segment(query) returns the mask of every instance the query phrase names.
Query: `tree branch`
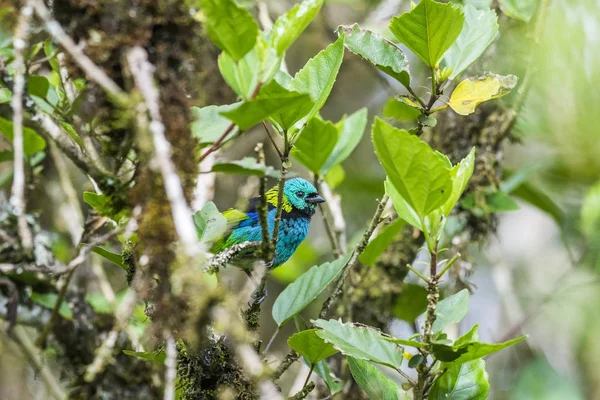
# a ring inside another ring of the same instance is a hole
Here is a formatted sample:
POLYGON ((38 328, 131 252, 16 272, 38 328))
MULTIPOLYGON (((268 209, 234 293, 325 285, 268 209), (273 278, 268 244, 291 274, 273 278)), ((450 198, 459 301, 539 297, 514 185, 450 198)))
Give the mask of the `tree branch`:
POLYGON ((163 179, 166 193, 170 203, 175 229, 187 255, 191 258, 198 253, 197 233, 191 217, 192 213, 185 199, 180 178, 171 159, 171 146, 165 136, 165 127, 161 120, 159 105, 159 93, 153 81, 152 75, 154 68, 148 61, 146 51, 140 47, 136 47, 127 52, 127 60, 137 87, 144 99, 146 108, 150 117, 148 128, 152 134, 154 149, 154 164, 159 168, 163 179))
POLYGON ((10 201, 17 219, 18 232, 23 250, 27 253, 31 253, 33 246, 33 236, 26 219, 25 181, 24 160, 25 162, 23 135, 23 96, 25 89, 25 75, 26 71, 25 62, 25 52, 27 48, 27 43, 29 35, 30 23, 33 12, 30 2, 27 2, 21 9, 13 41, 14 49, 15 66, 14 91, 12 100, 13 120, 13 141, 14 163, 14 174, 10 201))

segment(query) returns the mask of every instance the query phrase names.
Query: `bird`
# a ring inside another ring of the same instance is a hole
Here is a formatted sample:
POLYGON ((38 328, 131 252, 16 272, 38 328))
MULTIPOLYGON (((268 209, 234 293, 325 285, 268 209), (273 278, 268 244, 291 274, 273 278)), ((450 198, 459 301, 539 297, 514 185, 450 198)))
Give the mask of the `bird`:
MULTIPOLYGON (((281 219, 278 234, 278 240, 275 248, 273 261, 267 266, 270 271, 284 264, 293 254, 308 234, 311 218, 315 213, 318 204, 326 201, 320 196, 316 188, 308 181, 302 178, 291 178, 284 183, 281 219)), ((215 254, 225 250, 237 244, 250 241, 262 241, 262 229, 259 219, 258 208, 261 200, 260 196, 250 199, 244 212, 233 208, 222 212, 227 220, 227 229, 223 236, 214 243, 211 250, 215 254)), ((278 198, 278 184, 265 193, 268 210, 267 215, 269 235, 272 238, 277 210, 278 198)))

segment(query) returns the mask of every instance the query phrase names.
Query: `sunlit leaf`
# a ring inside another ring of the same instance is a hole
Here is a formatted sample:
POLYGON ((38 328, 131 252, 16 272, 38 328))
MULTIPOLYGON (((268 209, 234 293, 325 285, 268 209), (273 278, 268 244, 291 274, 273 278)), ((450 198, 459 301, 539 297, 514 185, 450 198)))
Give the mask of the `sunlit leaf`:
POLYGON ((123 270, 127 270, 126 266, 123 262, 122 255, 117 253, 114 253, 100 246, 96 246, 91 250, 95 253, 117 265, 123 269, 123 270))
POLYGON ((295 143, 292 155, 306 167, 310 171, 315 174, 320 174, 322 166, 324 165, 336 145, 338 137, 338 133, 334 124, 329 121, 325 121, 319 118, 312 118, 307 125, 302 131, 295 143))
POLYGON ((469 293, 467 289, 464 289, 459 292, 440 301, 437 305, 435 313, 436 315, 436 319, 433 325, 433 332, 439 332, 451 324, 460 322, 467 314, 469 307, 469 293))
POLYGON ((416 211, 412 208, 402 196, 390 181, 388 177, 384 183, 385 189, 386 194, 388 195, 394 206, 394 208, 398 214, 399 218, 405 221, 414 227, 422 231, 423 227, 420 217, 416 211))
POLYGON ((280 326, 292 318, 318 297, 341 272, 348 258, 344 257, 321 265, 312 267, 295 281, 284 289, 276 299, 272 309, 273 320, 280 326))
POLYGON ((460 364, 447 366, 443 363, 442 368, 447 368, 446 372, 437 379, 431 388, 428 399, 433 400, 487 400, 490 387, 488 380, 488 375, 485 369, 485 362, 480 359, 478 360, 460 364))
POLYGON ((422 219, 435 209, 442 205, 451 196, 452 184, 449 169, 443 160, 424 142, 417 137, 404 130, 397 129, 377 117, 372 129, 372 136, 376 154, 384 168, 390 181, 398 192, 422 219))
POLYGON ((498 26, 496 13, 492 10, 477 10, 473 5, 464 5, 463 10, 465 17, 465 24, 459 36, 445 54, 444 59, 446 66, 452 69, 449 79, 454 79, 470 66, 487 48, 494 40, 498 32, 498 26))
POLYGON ((294 77, 290 83, 290 89, 302 93, 308 94, 314 103, 310 112, 303 116, 302 121, 308 121, 316 115, 318 111, 322 108, 330 94, 337 77, 342 61, 344 53, 344 41, 342 37, 337 40, 308 61, 305 65, 294 77))
POLYGON ((389 28, 396 38, 405 45, 428 65, 432 67, 436 66, 444 54, 457 38, 462 30, 464 19, 464 15, 458 6, 450 3, 443 4, 432 0, 422 0, 413 10, 391 19, 389 28))
POLYGON ((452 193, 443 205, 442 208, 443 214, 447 217, 450 213, 466 188, 473 173, 475 161, 475 148, 473 148, 467 156, 459 163, 453 167, 451 171, 452 183, 452 193))
POLYGON ((225 232, 227 225, 227 220, 218 210, 216 206, 213 202, 207 202, 202 208, 193 215, 193 219, 198 235, 199 240, 202 242, 211 242, 217 239, 225 232))
POLYGON ((338 352, 332 344, 326 342, 316 334, 317 330, 315 329, 308 330, 304 330, 291 336, 287 341, 289 347, 307 359, 312 365, 338 352))
POLYGON ((367 109, 363 108, 348 116, 345 116, 335 125, 338 132, 338 139, 336 144, 325 164, 321 170, 321 174, 327 174, 333 168, 337 166, 347 159, 359 143, 364 134, 367 122, 367 109))
POLYGON ((382 113, 383 117, 392 119, 400 121, 416 121, 421 114, 421 112, 418 107, 416 108, 413 106, 406 104, 406 102, 398 100, 397 98, 392 97, 387 101, 385 105, 382 113))
POLYGON ((275 22, 272 29, 270 39, 271 46, 276 49, 278 55, 281 56, 302 33, 314 18, 323 4, 323 0, 304 0, 297 4, 287 12, 279 17, 275 22))
POLYGON ((314 104, 309 95, 285 89, 275 81, 271 81, 270 83, 262 87, 256 99, 243 102, 233 109, 220 113, 238 125, 240 129, 246 130, 263 121, 270 117, 274 119, 277 124, 283 130, 287 130, 295 123, 309 113, 314 104))
POLYGON ((390 379, 385 376, 380 370, 369 362, 351 357, 347 357, 348 364, 353 377, 358 384, 372 400, 397 400, 401 399, 401 390, 399 386, 390 379))
POLYGON ((459 83, 452 93, 448 105, 457 113, 463 115, 468 115, 474 112, 477 106, 481 103, 492 99, 501 97, 509 93, 517 85, 517 77, 513 75, 503 76, 489 73, 484 76, 469 78, 459 83))
MULTIPOLYGON (((232 124, 232 121, 220 114, 233 110, 240 106, 242 102, 229 105, 215 106, 214 105, 201 108, 197 107, 192 107, 191 112, 194 119, 191 126, 192 136, 198 139, 201 145, 205 145, 212 144, 222 136, 232 124)), ((237 126, 232 128, 230 132, 224 140, 226 141, 235 135, 238 131, 237 126)))
MULTIPOLYGON (((23 127, 23 142, 24 152, 28 157, 36 153, 45 149, 46 143, 43 138, 39 135, 32 129, 27 127, 23 127)), ((0 118, 0 133, 7 138, 6 139, 12 143, 13 137, 13 123, 10 121, 1 117, 0 118)))
POLYGON ((496 192, 486 195, 485 199, 487 208, 489 212, 499 212, 514 211, 519 209, 518 204, 507 194, 501 191, 496 191, 496 192))
POLYGON ((391 342, 387 341, 379 331, 372 328, 357 326, 351 323, 343 323, 337 320, 319 320, 314 321, 314 325, 320 328, 317 333, 321 338, 328 342, 333 344, 335 348, 344 354, 352 357, 364 360, 369 360, 381 364, 389 366, 395 369, 400 368, 403 358, 398 346, 391 342))
POLYGON ((223 78, 232 89, 237 94, 243 99, 247 100, 251 98, 259 82, 261 69, 259 56, 257 50, 253 49, 247 53, 244 57, 237 61, 227 53, 221 53, 218 58, 218 66, 223 78))
POLYGON ((0 88, 0 104, 9 103, 12 99, 12 93, 9 89, 5 88, 0 88))
POLYGON ((222 50, 226 52, 233 57, 236 61, 240 59, 254 47, 259 33, 258 25, 250 13, 242 7, 236 4, 234 0, 199 0, 201 10, 205 16, 204 26, 207 28, 210 39, 222 50))
POLYGON ((537 5, 537 0, 499 0, 500 7, 503 12, 510 17, 516 19, 526 22, 530 21, 536 9, 537 5))
POLYGON ((345 36, 345 45, 348 50, 364 59, 388 75, 396 79, 406 86, 410 86, 410 76, 409 63, 407 58, 401 49, 393 43, 366 29, 361 29, 357 24, 350 26, 339 26, 337 32, 339 36, 345 36))

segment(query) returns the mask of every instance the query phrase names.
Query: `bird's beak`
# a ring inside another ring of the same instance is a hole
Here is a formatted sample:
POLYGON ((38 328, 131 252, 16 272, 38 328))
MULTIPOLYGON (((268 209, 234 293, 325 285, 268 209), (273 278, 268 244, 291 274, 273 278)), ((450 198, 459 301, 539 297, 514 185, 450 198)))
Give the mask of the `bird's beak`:
POLYGON ((312 196, 306 198, 306 202, 309 203, 322 203, 326 201, 325 199, 317 194, 313 195, 310 195, 312 196))

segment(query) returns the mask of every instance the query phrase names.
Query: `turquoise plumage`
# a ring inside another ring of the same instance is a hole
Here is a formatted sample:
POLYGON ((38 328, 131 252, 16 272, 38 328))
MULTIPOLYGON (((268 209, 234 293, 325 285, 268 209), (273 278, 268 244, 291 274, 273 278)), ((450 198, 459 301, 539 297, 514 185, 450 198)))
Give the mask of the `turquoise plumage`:
MULTIPOLYGON (((308 234, 311 218, 315 214, 317 204, 325 201, 318 193, 315 187, 305 179, 299 178, 294 178, 285 182, 282 209, 282 215, 274 259, 270 268, 276 268, 288 260, 308 234)), ((257 210, 261 198, 257 197, 250 200, 246 212, 233 209, 228 210, 223 213, 228 221, 228 230, 221 239, 214 244, 212 251, 216 253, 224 250, 234 245, 248 241, 262 241, 262 231, 257 210)), ((273 234, 274 225, 278 195, 278 186, 275 186, 266 193, 268 209, 267 217, 269 230, 269 235, 273 234)))

